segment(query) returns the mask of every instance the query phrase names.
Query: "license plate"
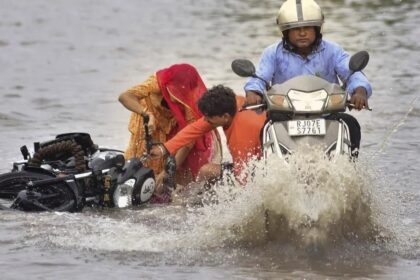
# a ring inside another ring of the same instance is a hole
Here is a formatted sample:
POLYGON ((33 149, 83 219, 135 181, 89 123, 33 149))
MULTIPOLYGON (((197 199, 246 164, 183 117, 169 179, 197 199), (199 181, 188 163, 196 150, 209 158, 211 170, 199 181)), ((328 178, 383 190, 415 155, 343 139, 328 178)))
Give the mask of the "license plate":
POLYGON ((326 131, 326 128, 325 119, 309 119, 305 120, 294 120, 288 121, 288 132, 290 136, 316 135, 325 135, 326 131))

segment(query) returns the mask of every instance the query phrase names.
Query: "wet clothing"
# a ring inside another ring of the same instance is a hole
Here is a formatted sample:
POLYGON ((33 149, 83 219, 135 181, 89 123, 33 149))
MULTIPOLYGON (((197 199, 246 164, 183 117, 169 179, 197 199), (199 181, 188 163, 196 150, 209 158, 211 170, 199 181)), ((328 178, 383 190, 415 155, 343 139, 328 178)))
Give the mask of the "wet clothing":
MULTIPOLYGON (((282 83, 297 76, 304 75, 314 75, 322 78, 332 83, 339 84, 339 80, 346 85, 346 89, 349 94, 353 94, 356 88, 364 86, 369 98, 373 92, 369 82, 362 72, 357 72, 352 75, 348 65, 350 56, 337 44, 323 39, 315 50, 305 58, 296 53, 285 49, 282 41, 274 44, 268 47, 263 51, 257 71, 257 75, 267 81, 271 81, 272 85, 282 83)), ((360 143, 360 126, 356 119, 349 114, 342 113, 329 116, 328 118, 342 119, 349 126, 353 153, 357 153, 360 143)), ((265 92, 265 83, 259 79, 250 78, 245 86, 245 91, 253 91, 261 93, 265 92)))
MULTIPOLYGON (((297 76, 304 75, 314 75, 322 78, 332 83, 339 84, 338 76, 341 81, 346 83, 346 89, 349 94, 353 94, 355 89, 360 86, 365 88, 369 98, 372 93, 372 88, 364 74, 360 72, 355 73, 350 76, 351 72, 348 65, 350 56, 337 44, 326 40, 322 40, 318 48, 305 58, 298 54, 285 49, 281 41, 266 48, 263 52, 256 73, 257 75, 267 81, 271 81, 272 84, 279 84, 297 76)), ((261 93, 265 92, 265 86, 264 82, 256 78, 250 78, 245 86, 245 91, 253 91, 261 93)))
MULTIPOLYGON (((206 88, 201 78, 193 66, 186 64, 177 64, 159 71, 154 75, 150 76, 145 82, 128 90, 129 93, 138 97, 141 106, 146 113, 155 117, 155 126, 151 136, 154 141, 163 143, 172 138, 179 131, 188 124, 202 117, 197 107, 196 102, 206 90, 206 88)), ((216 132, 204 134, 189 144, 192 148, 188 156, 182 166, 178 168, 177 173, 181 173, 186 170, 190 172, 192 177, 196 176, 198 171, 202 165, 210 162, 217 157, 221 158, 220 141, 216 132)), ((145 142, 142 116, 136 113, 132 113, 130 118, 129 129, 131 135, 128 147, 125 154, 127 159, 134 157, 141 157, 145 152, 145 142)), ((149 159, 145 164, 153 169, 156 175, 163 171, 164 159, 149 159)))
MULTIPOLYGON (((261 143, 259 137, 260 131, 264 124, 266 117, 266 113, 257 114, 255 111, 247 110, 240 112, 239 111, 245 103, 245 98, 237 95, 236 100, 238 110, 233 118, 230 126, 223 130, 225 134, 228 148, 232 156, 235 175, 239 175, 244 164, 252 157, 261 158, 261 143)), ((174 137, 164 144, 167 150, 172 154, 176 153, 177 150, 193 141, 202 135, 214 129, 203 117, 183 129, 174 137)))
MULTIPOLYGON (((176 64, 168 68, 158 71, 156 75, 163 97, 177 122, 176 133, 177 133, 190 123, 191 123, 203 116, 197 105, 198 99, 208 90, 197 71, 193 66, 186 64, 176 64)), ((217 153, 221 153, 217 131, 204 134, 195 140, 194 144, 185 161, 184 166, 191 170, 193 178, 196 177, 201 166, 212 161, 215 157, 217 153)))
MULTIPOLYGON (((138 97, 142 108, 146 113, 155 117, 156 121, 156 126, 152 134, 152 137, 155 141, 164 142, 173 135, 177 125, 176 120, 168 107, 161 106, 162 98, 161 92, 155 75, 152 75, 144 82, 129 89, 127 92, 138 97)), ((141 157, 145 152, 145 144, 143 122, 141 115, 133 112, 130 117, 128 128, 131 135, 128 146, 125 153, 125 158, 129 159, 133 157, 141 157)), ((163 169, 164 160, 151 160, 146 164, 155 171, 155 174, 159 174, 163 169)))

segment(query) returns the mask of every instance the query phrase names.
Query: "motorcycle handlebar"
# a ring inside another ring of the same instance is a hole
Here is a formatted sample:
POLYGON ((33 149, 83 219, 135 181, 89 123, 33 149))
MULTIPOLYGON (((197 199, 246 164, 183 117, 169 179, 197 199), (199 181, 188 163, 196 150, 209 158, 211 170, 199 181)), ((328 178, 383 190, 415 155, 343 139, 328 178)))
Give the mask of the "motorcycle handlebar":
POLYGON ((145 133, 145 137, 146 153, 149 155, 153 145, 151 133, 150 135, 149 130, 148 123, 150 119, 148 115, 146 113, 142 113, 141 115, 143 119, 143 124, 145 133))

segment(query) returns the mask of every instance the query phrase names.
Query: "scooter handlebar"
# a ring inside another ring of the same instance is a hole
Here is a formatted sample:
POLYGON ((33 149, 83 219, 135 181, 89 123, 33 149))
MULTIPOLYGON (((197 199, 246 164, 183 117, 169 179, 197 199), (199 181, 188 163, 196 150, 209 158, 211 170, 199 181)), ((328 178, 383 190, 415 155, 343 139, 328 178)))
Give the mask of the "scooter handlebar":
POLYGON ((240 112, 244 111, 245 110, 251 110, 264 109, 266 105, 265 103, 260 103, 262 104, 251 104, 253 105, 244 104, 242 107, 239 111, 240 112))
MULTIPOLYGON (((355 105, 351 103, 347 103, 346 105, 350 108, 354 108, 355 106, 355 105)), ((366 107, 364 105, 362 109, 372 111, 372 108, 370 107, 366 107)))

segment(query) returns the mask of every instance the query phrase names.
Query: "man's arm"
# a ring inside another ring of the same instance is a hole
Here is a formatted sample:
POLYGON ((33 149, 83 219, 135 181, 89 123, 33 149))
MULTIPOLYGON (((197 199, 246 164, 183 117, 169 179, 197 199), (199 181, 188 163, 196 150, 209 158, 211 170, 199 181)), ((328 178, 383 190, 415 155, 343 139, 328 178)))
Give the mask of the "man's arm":
POLYGON ((350 103, 353 104, 355 109, 359 110, 363 108, 368 108, 368 99, 372 93, 372 89, 370 84, 368 80, 365 75, 361 72, 356 72, 352 74, 349 68, 349 56, 340 46, 337 51, 335 64, 336 62, 335 70, 341 80, 345 82, 347 91, 351 97, 350 103))
MULTIPOLYGON (((180 148, 175 155, 176 168, 177 168, 182 165, 185 160, 187 157, 193 146, 194 145, 187 145, 185 146, 180 148)), ((163 187, 163 183, 165 176, 167 176, 165 169, 158 174, 156 174, 156 193, 161 194, 162 194, 164 190, 163 187)))
MULTIPOLYGON (((185 127, 180 131, 172 138, 163 144, 166 151, 173 155, 181 148, 193 142, 204 135, 206 133, 212 130, 213 128, 203 117, 198 120, 190 124, 185 127)), ((156 157, 164 155, 164 151, 161 146, 154 146, 151 152, 151 155, 156 157)))
POLYGON ((346 87, 347 91, 351 94, 355 93, 356 89, 359 87, 364 87, 369 98, 372 93, 372 89, 370 84, 368 80, 365 75, 361 72, 356 72, 352 74, 351 70, 349 68, 349 63, 350 57, 348 53, 344 51, 340 46, 336 51, 335 58, 335 65, 334 69, 342 81, 346 83, 346 87))
MULTIPOLYGON (((272 78, 274 75, 276 59, 276 50, 278 44, 274 44, 265 49, 262 54, 256 72, 257 76, 261 77, 263 79, 268 82, 271 82, 272 78)), ((246 84, 244 88, 246 95, 248 105, 256 104, 260 104, 262 101, 262 95, 266 90, 266 84, 261 79, 255 78, 250 78, 246 84)))

